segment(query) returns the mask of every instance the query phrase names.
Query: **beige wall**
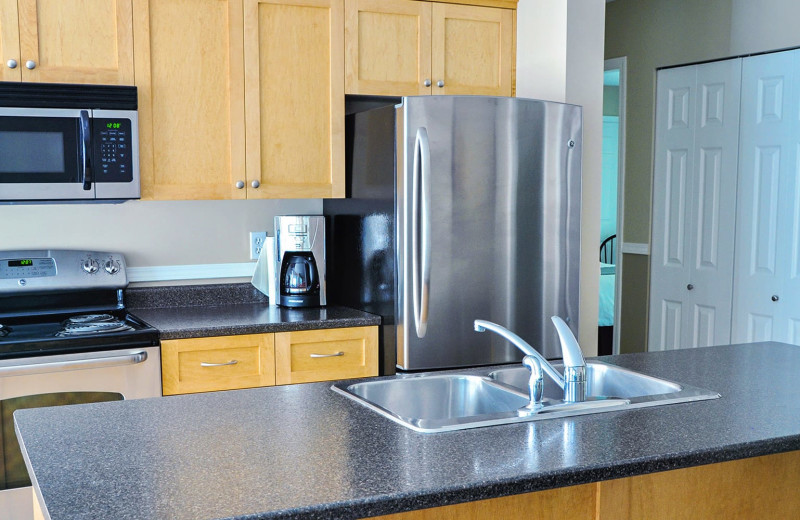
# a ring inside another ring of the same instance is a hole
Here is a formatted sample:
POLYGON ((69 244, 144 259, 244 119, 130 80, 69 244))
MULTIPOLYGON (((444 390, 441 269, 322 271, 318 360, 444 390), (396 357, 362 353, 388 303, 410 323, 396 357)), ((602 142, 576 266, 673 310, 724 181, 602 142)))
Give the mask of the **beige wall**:
POLYGON ((732 0, 730 51, 730 55, 739 55, 800 46, 800 32, 797 27, 800 19, 800 0, 732 0))
MULTIPOLYGON (((797 21, 800 17, 800 3, 795 0, 708 0, 701 2, 694 0, 616 0, 607 5, 606 20, 605 59, 627 56, 628 76, 626 111, 627 115, 624 234, 626 242, 649 243, 651 223, 651 192, 655 86, 656 68, 719 59, 741 54, 761 52, 800 45, 800 33, 797 29, 797 21)), ((645 350, 647 337, 648 257, 624 254, 625 270, 622 283, 621 334, 620 346, 623 352, 645 350)))
POLYGON ((605 0, 520 0, 518 7, 517 96, 579 104, 583 107, 582 207, 581 242, 581 290, 579 341, 586 355, 595 355, 597 350, 597 333, 599 270, 598 258, 599 238, 602 135, 603 45, 605 0))
POLYGON ((130 201, 120 204, 56 204, 0 205, 0 249, 66 248, 122 252, 129 265, 135 267, 249 262, 249 232, 261 230, 273 231, 273 217, 278 214, 295 213, 320 214, 323 207, 320 200, 261 201, 130 201))

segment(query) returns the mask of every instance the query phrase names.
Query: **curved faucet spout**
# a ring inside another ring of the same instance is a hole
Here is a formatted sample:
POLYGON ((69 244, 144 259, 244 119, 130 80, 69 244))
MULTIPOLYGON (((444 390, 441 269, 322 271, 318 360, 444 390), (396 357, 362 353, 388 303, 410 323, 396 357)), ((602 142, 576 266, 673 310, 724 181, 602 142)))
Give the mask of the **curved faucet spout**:
POLYGON ((474 321, 474 330, 478 332, 483 332, 489 330, 498 334, 510 342, 525 354, 532 356, 539 360, 544 371, 552 379, 563 389, 565 385, 564 379, 561 375, 543 356, 524 340, 516 334, 505 328, 495 323, 484 320, 478 319, 474 321))

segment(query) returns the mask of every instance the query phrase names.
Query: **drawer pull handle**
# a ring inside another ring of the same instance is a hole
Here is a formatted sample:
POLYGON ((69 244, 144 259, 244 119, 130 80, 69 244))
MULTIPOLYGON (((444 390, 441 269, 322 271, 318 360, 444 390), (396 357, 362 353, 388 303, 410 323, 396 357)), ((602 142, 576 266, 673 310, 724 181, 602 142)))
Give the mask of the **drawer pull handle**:
POLYGON ((344 352, 340 351, 335 353, 329 354, 313 354, 315 353, 310 354, 311 359, 312 358, 323 358, 334 357, 343 356, 344 352))
POLYGON ((231 360, 231 361, 224 363, 213 363, 201 362, 201 367, 211 367, 228 366, 238 364, 238 360, 231 360))

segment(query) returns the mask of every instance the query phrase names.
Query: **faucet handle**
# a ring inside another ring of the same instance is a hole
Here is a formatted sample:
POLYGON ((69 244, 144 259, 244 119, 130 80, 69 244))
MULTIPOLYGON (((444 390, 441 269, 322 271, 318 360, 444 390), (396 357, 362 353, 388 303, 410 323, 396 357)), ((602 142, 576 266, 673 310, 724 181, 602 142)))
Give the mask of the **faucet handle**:
POLYGON ((543 395, 543 372, 540 361, 536 357, 529 355, 525 355, 521 363, 530 371, 529 388, 530 403, 525 407, 530 410, 534 410, 540 407, 543 395))
POLYGON ((571 330, 564 320, 558 316, 552 316, 551 319, 555 327, 559 337, 565 367, 585 367, 585 361, 579 344, 571 330))

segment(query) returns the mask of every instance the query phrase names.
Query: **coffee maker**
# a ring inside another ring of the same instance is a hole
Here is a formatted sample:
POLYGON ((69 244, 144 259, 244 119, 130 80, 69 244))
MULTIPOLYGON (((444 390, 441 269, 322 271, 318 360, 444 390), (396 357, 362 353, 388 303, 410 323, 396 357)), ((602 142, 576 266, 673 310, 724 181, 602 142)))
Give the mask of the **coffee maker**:
POLYGON ((286 307, 313 307, 326 305, 325 221, 325 216, 275 216, 275 227, 276 272, 277 278, 276 289, 279 294, 276 304, 286 307))

